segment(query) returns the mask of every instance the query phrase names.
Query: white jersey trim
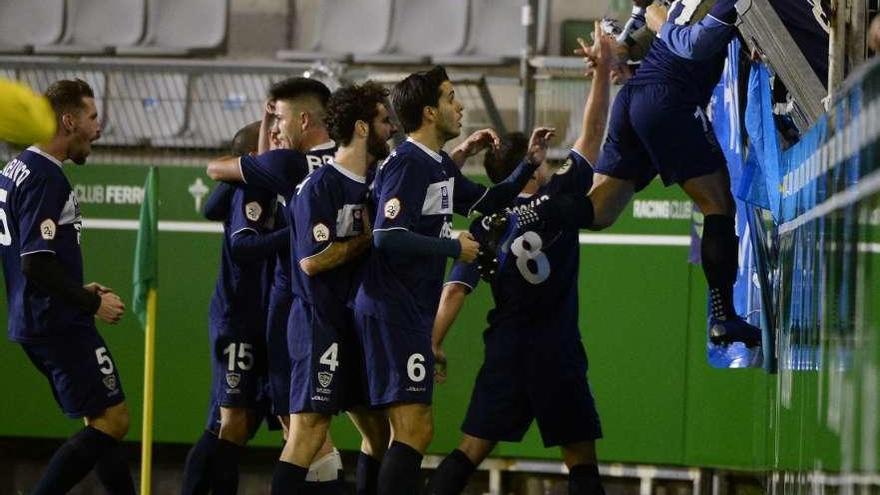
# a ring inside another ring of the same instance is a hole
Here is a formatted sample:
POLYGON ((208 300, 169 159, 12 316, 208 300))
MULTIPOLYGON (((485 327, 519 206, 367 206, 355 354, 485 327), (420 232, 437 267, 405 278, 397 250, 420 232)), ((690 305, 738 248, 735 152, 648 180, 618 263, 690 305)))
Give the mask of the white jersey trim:
POLYGON ((33 145, 29 147, 28 146, 27 150, 38 154, 49 160, 54 163, 59 167, 62 167, 62 162, 53 156, 45 152, 39 148, 35 145, 33 145))
POLYGON ((417 141, 411 137, 407 137, 407 141, 412 143, 420 149, 427 154, 438 163, 442 163, 442 156, 438 153, 435 152, 429 148, 425 145, 417 141))

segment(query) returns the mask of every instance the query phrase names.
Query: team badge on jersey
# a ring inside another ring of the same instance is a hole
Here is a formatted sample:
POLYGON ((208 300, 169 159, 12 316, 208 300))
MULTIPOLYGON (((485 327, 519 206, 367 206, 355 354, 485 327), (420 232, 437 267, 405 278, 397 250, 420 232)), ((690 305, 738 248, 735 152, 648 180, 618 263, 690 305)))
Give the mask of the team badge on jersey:
POLYGON ((258 221, 262 213, 262 208, 257 201, 253 201, 245 204, 245 213, 247 218, 252 221, 258 221))
POLYGON ((40 229, 41 237, 45 240, 51 240, 55 238, 56 232, 56 225, 54 221, 50 219, 47 219, 40 223, 40 229))
POLYGON ((384 210, 384 214, 386 218, 391 219, 395 219, 401 211, 401 207, 400 202, 397 198, 391 198, 385 203, 384 210))
POLYGON ((570 171, 573 164, 572 158, 568 158, 563 164, 555 173, 557 175, 563 175, 570 171))
POLYGON ((322 223, 317 223, 313 228, 313 236, 316 242, 323 242, 329 240, 329 236, 330 232, 328 227, 322 223))

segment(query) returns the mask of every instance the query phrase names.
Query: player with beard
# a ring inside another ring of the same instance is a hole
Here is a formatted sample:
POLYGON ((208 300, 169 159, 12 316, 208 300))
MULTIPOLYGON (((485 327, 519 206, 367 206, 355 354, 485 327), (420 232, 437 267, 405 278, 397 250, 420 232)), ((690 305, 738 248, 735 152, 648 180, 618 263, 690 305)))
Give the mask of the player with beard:
POLYGON ((68 159, 81 166, 91 152, 91 143, 100 137, 100 126, 92 89, 83 80, 58 80, 49 86, 45 94, 56 116, 57 129, 50 141, 30 147, 7 164, 0 175, 0 244, 7 294, 9 339, 19 343, 36 368, 47 377, 57 403, 68 417, 84 419, 86 426, 66 441, 53 455, 42 478, 32 492, 40 495, 66 493, 94 468, 105 488, 113 494, 134 494, 135 490, 120 442, 129 429, 129 415, 115 362, 95 325, 95 318, 115 325, 123 315, 124 305, 113 290, 96 283, 83 285, 83 266, 80 242, 82 219, 76 196, 62 169, 62 163, 68 159))
POLYGON ((375 493, 375 478, 359 471, 362 465, 378 463, 387 447, 389 434, 384 413, 367 408, 363 385, 363 360, 353 326, 353 315, 349 305, 360 260, 368 249, 372 240, 367 203, 369 188, 366 178, 369 168, 374 162, 385 158, 389 152, 387 141, 395 130, 385 106, 387 91, 373 82, 341 88, 332 95, 327 106, 327 125, 332 137, 340 146, 333 160, 309 176, 300 186, 293 203, 292 253, 294 302, 288 327, 288 338, 291 361, 290 432, 273 477, 272 494, 302 494, 309 463, 323 443, 333 415, 346 410, 363 438, 359 462, 358 493, 375 493))

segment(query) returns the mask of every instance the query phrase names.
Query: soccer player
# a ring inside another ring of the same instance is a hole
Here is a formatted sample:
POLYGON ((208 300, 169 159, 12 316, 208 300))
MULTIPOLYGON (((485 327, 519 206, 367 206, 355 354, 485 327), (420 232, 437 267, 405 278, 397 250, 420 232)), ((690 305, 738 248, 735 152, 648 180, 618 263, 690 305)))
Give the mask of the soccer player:
POLYGON ((408 137, 378 169, 373 186, 377 209, 373 230, 373 244, 355 300, 355 322, 366 362, 370 406, 388 411, 394 438, 381 464, 378 489, 379 494, 416 494, 422 456, 431 440, 433 425, 431 406, 432 382, 427 370, 433 369, 431 330, 442 286, 446 259, 451 258, 469 262, 475 259, 479 247, 468 232, 452 239, 452 213, 466 215, 476 211, 491 212, 511 201, 528 180, 546 153, 546 139, 553 134, 551 129, 541 129, 528 158, 509 179, 489 190, 466 179, 441 147, 460 133, 463 108, 444 69, 438 66, 428 71, 411 74, 395 86, 391 93, 394 109, 408 137))
MULTIPOLYGON (((301 184, 293 203, 293 290, 295 297, 288 328, 289 350, 292 358, 290 415, 290 433, 273 477, 272 494, 300 494, 310 460, 314 457, 326 436, 332 416, 346 410, 363 437, 360 456, 370 458, 359 461, 359 466, 376 465, 387 447, 389 435, 387 420, 382 412, 368 409, 363 384, 363 358, 353 325, 353 314, 349 304, 358 269, 358 261, 369 248, 372 239, 367 201, 369 188, 366 178, 369 167, 389 154, 387 141, 395 130, 385 106, 388 91, 373 82, 344 87, 332 95, 327 106, 327 126, 339 148, 333 161, 313 173, 301 184)), ((375 477, 359 473, 357 493, 375 493, 375 477)))
MULTIPOLYGON (((737 315, 733 303, 733 290, 738 264, 738 242, 734 226, 735 207, 725 160, 704 110, 720 77, 726 55, 725 48, 736 32, 734 0, 704 0, 700 2, 675 2, 667 16, 664 7, 653 5, 647 9, 647 23, 658 35, 637 71, 622 88, 612 107, 608 135, 595 169, 595 184, 587 199, 561 196, 536 206, 527 217, 533 220, 557 221, 599 231, 612 225, 635 193, 646 187, 658 173, 665 185, 678 184, 700 209, 705 218, 701 250, 702 266, 710 291, 710 339, 717 344, 742 342, 749 346, 761 345, 761 331, 737 315)), ((527 228, 528 219, 519 219, 519 227, 527 228)))
MULTIPOLYGON (((428 486, 426 494, 449 495, 461 493, 474 470, 489 454, 499 441, 520 441, 533 420, 537 420, 545 446, 560 446, 563 459, 569 470, 569 494, 604 494, 599 476, 594 441, 601 437, 600 422, 586 377, 587 362, 578 327, 578 301, 579 246, 577 229, 536 225, 503 248, 506 256, 492 277, 491 284, 495 305, 488 315, 489 328, 484 333, 485 359, 476 381, 462 430, 464 435, 459 447, 441 461, 428 486)), ((552 168, 544 163, 510 208, 537 204, 559 194, 586 195, 592 184, 593 171, 590 163, 598 157, 608 113, 611 37, 599 37, 594 45, 595 62, 593 80, 585 107, 581 133, 562 168, 552 168)), ((476 287, 479 277, 477 264, 456 263, 444 288, 433 330, 433 345, 437 363, 437 383, 444 381, 446 358, 442 344, 467 295, 476 287)), ((504 179, 526 153, 526 137, 516 133, 506 141, 499 153, 486 152, 484 165, 491 180, 496 183, 504 179)), ((481 244, 492 244, 482 240, 490 235, 481 217, 472 223, 470 230, 481 244)))
POLYGON ((66 159, 82 166, 91 152, 91 143, 100 137, 100 127, 92 89, 83 80, 59 80, 50 85, 45 94, 56 116, 56 132, 50 141, 29 147, 6 165, 0 174, 0 243, 7 297, 9 339, 20 344, 34 365, 48 380, 54 396, 62 411, 71 418, 84 418, 85 427, 65 442, 53 455, 43 476, 32 493, 40 495, 66 493, 94 468, 100 480, 109 492, 116 494, 135 494, 134 486, 120 443, 129 429, 129 414, 115 361, 95 325, 95 317, 106 323, 116 324, 123 315, 124 305, 114 291, 98 283, 83 284, 83 266, 80 246, 82 219, 77 199, 62 169, 66 159))
MULTIPOLYGON (((288 146, 252 156, 230 157, 214 160, 208 164, 207 173, 212 179, 234 183, 241 182, 272 191, 284 199, 285 206, 289 208, 297 185, 310 173, 332 157, 337 145, 330 139, 324 120, 327 100, 331 97, 329 89, 320 81, 296 76, 279 82, 271 87, 263 128, 277 127, 277 139, 288 146), (267 123, 273 118, 276 122, 271 126, 267 123)), ((289 229, 282 229, 275 234, 286 238, 285 246, 279 250, 269 300, 269 311, 267 327, 267 339, 270 392, 274 413, 282 417, 285 423, 289 420, 290 370, 290 357, 287 351, 287 322, 293 299, 290 277, 291 271, 289 229)), ((319 451, 313 464, 315 470, 308 475, 310 481, 334 481, 342 469, 341 460, 328 434, 325 444, 319 451)))

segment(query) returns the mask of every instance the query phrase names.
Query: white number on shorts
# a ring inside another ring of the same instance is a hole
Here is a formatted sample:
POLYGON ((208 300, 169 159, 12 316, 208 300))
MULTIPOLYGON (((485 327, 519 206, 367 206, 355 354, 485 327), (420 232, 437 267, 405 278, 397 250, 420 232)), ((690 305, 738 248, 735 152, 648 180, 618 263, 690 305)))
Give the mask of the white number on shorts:
POLYGON ((425 357, 419 353, 415 353, 408 358, 407 365, 407 372, 410 379, 414 382, 421 382, 426 377, 426 369, 423 363, 425 362, 425 357))
POLYGON ((318 363, 329 366, 330 371, 335 371, 339 364, 338 357, 338 344, 333 342, 321 356, 318 363))
POLYGON ((234 371, 237 365, 239 369, 247 371, 253 367, 254 362, 253 355, 251 351, 253 345, 245 343, 232 343, 224 349, 223 354, 228 356, 228 371, 234 371), (237 354, 238 360, 236 360, 236 346, 238 346, 238 352, 237 354))
POLYGON ((95 350, 97 360, 101 373, 108 375, 112 374, 114 370, 114 366, 112 361, 110 357, 107 353, 106 347, 100 347, 95 350))
POLYGON ((546 254, 540 250, 543 246, 542 241, 539 235, 532 231, 527 231, 513 241, 510 248, 512 253, 516 256, 516 266, 525 280, 533 284, 539 284, 546 280, 550 274, 550 265, 546 254), (528 261, 533 261, 535 268, 534 272, 528 261))

